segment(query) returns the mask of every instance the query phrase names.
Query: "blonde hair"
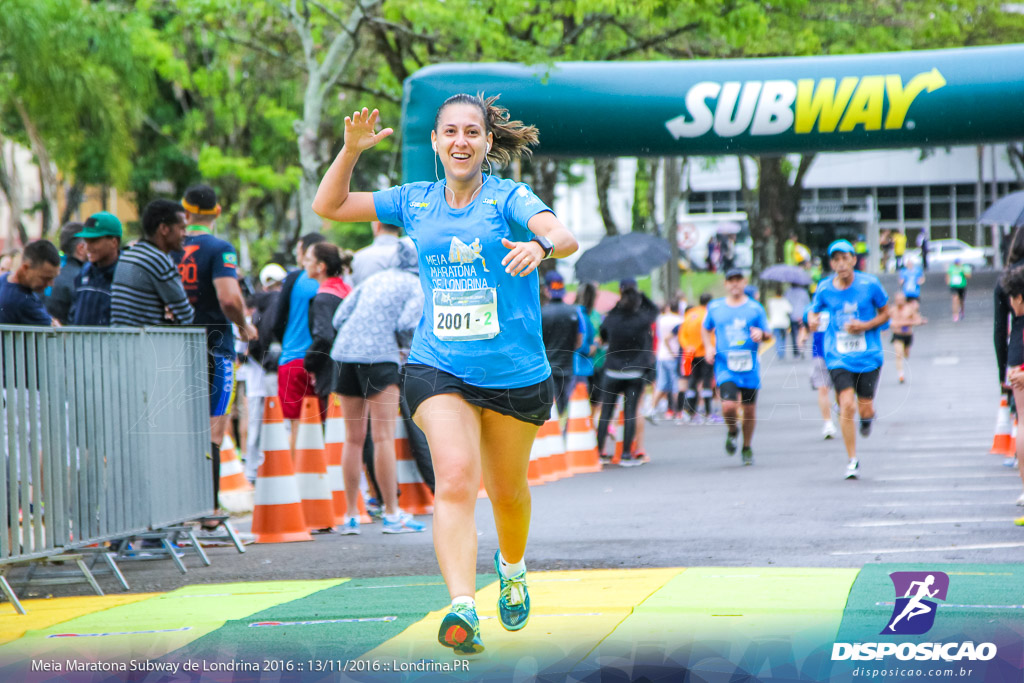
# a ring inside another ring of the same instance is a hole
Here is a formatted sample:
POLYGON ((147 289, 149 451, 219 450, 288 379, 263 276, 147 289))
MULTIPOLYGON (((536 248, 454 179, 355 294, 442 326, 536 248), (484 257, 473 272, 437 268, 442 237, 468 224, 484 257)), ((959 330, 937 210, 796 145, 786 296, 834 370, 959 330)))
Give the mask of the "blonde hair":
POLYGON ((435 115, 434 130, 438 127, 441 114, 446 107, 456 104, 468 104, 478 108, 485 123, 485 132, 493 135, 493 143, 491 149, 487 154, 488 159, 500 166, 508 165, 514 159, 532 155, 530 147, 539 144, 539 131, 535 126, 527 125, 518 120, 510 120, 510 115, 507 109, 495 104, 500 95, 496 95, 486 98, 482 92, 474 96, 462 92, 450 97, 441 104, 435 115))

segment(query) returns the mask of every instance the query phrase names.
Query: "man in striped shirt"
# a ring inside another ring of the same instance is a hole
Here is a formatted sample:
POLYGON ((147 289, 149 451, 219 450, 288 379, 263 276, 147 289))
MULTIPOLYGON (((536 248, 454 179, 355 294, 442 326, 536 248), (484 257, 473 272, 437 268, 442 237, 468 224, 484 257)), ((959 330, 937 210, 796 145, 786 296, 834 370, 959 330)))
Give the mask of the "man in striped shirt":
POLYGON ((112 284, 111 325, 136 327, 166 324, 190 324, 194 318, 194 311, 188 300, 179 274, 169 254, 182 249, 186 230, 185 209, 177 202, 158 198, 145 207, 142 218, 143 239, 121 256, 112 284))

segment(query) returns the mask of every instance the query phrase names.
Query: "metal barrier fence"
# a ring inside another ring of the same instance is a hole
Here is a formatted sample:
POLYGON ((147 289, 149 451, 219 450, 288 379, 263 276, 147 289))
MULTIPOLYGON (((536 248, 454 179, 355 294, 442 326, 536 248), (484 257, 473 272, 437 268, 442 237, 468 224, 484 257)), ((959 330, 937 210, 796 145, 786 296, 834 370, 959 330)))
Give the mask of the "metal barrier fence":
POLYGON ((3 395, 0 432, 5 458, 0 469, 0 564, 42 558, 71 549, 193 519, 212 512, 212 485, 209 438, 206 338, 202 328, 52 328, 0 326, 3 395))

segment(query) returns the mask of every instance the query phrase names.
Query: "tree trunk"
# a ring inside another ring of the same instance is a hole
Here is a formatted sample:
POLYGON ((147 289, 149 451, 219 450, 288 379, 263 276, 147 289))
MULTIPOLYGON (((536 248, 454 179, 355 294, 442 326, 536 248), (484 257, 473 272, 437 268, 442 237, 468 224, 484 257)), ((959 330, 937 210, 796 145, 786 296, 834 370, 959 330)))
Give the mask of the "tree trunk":
POLYGON ((671 256, 664 269, 666 300, 675 301, 679 293, 679 281, 680 277, 679 264, 680 252, 678 242, 678 212, 680 204, 685 197, 685 193, 682 187, 682 181, 687 162, 685 157, 670 157, 662 160, 665 214, 663 223, 665 230, 665 237, 669 243, 671 256))
POLYGON ((798 227, 798 216, 803 186, 803 180, 814 159, 813 153, 801 157, 794 175, 791 163, 783 156, 762 156, 759 160, 758 216, 756 222, 752 222, 752 233, 754 244, 754 272, 758 273, 768 266, 783 261, 783 245, 787 235, 798 227))
POLYGON ((23 214, 23 197, 15 159, 16 147, 12 144, 8 145, 4 138, 0 135, 0 188, 6 198, 10 213, 7 224, 3 228, 3 250, 8 250, 15 247, 17 243, 16 235, 20 237, 25 231, 22 224, 23 214), (7 153, 10 149, 10 163, 8 166, 7 153))
POLYGON ((1016 177, 1016 181, 1019 186, 1024 186, 1024 144, 1011 143, 1007 145, 1007 152, 1010 164, 1016 177))
POLYGON ((84 185, 76 180, 71 186, 67 188, 65 199, 65 207, 62 213, 60 223, 62 226, 70 221, 81 205, 84 199, 85 191, 84 185))
POLYGON ((559 165, 555 159, 548 157, 534 157, 529 164, 531 181, 530 185, 536 195, 549 207, 553 207, 555 200, 555 190, 559 175, 559 165))
POLYGON ((320 131, 325 96, 334 86, 358 48, 357 33, 368 12, 378 7, 380 3, 356 4, 325 52, 322 63, 316 57, 322 53, 322 44, 325 37, 321 34, 314 36, 314 28, 308 15, 309 9, 304 2, 301 12, 293 0, 287 10, 288 18, 302 43, 307 75, 303 104, 303 119, 294 123, 302 172, 297 195, 301 233, 317 232, 322 229, 323 221, 311 208, 321 177, 321 167, 328 160, 322 150, 320 131))
POLYGON ((610 190, 615 163, 615 159, 594 158, 594 165, 599 210, 607 237, 619 234, 618 227, 615 223, 610 210, 608 195, 610 190))
POLYGON ((55 218, 58 214, 57 203, 57 190, 58 184, 56 167, 53 162, 45 143, 24 105, 19 98, 14 98, 14 104, 25 130, 29 137, 32 151, 35 156, 39 170, 42 198, 42 236, 47 236, 56 229, 53 223, 55 218))
POLYGON ((632 232, 656 232, 656 227, 654 219, 654 212, 653 191, 655 186, 654 179, 657 168, 657 161, 638 158, 635 176, 633 205, 632 210, 632 232))

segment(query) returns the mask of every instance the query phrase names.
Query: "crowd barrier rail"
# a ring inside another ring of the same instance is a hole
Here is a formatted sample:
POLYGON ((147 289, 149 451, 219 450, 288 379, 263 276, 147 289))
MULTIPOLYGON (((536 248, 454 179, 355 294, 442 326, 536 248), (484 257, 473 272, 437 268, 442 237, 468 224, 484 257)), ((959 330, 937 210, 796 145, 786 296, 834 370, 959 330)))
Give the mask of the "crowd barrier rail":
POLYGON ((3 386, 0 431, 5 457, 0 466, 0 588, 15 602, 4 575, 11 564, 48 558, 71 550, 201 517, 211 511, 212 489, 205 330, 201 328, 111 328, 0 326, 0 380, 3 386))

